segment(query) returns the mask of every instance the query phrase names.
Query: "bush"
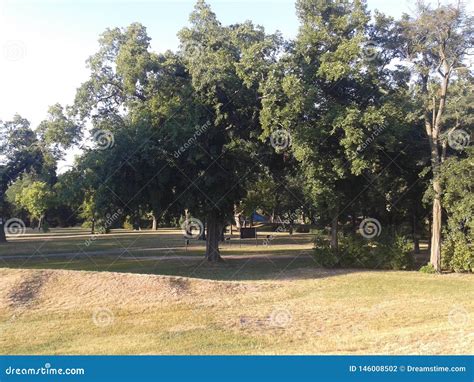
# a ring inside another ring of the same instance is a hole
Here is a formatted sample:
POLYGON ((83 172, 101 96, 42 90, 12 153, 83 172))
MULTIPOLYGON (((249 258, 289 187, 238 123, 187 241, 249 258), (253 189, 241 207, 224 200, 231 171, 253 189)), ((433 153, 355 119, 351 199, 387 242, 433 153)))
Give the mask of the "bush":
POLYGON ((423 273, 432 274, 436 273, 436 271, 433 265, 429 263, 421 267, 419 271, 423 273))
POLYGON ((44 220, 41 226, 41 229, 43 233, 46 233, 50 231, 50 227, 48 222, 45 220, 44 220))
POLYGON ((456 272, 474 272, 474 251, 467 239, 461 232, 457 232, 448 236, 442 248, 442 262, 443 267, 456 272))
POLYGON ((394 246, 396 253, 391 260, 391 268, 398 270, 407 270, 414 269, 415 265, 415 259, 411 242, 406 237, 402 236, 397 236, 395 240, 394 246))
POLYGON ((316 262, 321 266, 331 268, 337 267, 352 268, 386 269, 403 270, 413 269, 414 265, 414 258, 411 246, 408 240, 402 236, 387 235, 372 241, 368 240, 357 234, 350 234, 345 236, 339 235, 339 251, 337 253, 330 248, 328 238, 320 231, 315 234, 315 248, 314 257, 316 262))
POLYGON ((314 248, 314 252, 313 257, 316 263, 320 266, 326 268, 334 268, 339 266, 339 258, 337 253, 331 249, 327 236, 323 231, 315 230, 314 248))
POLYGON ((341 266, 344 267, 369 268, 377 268, 376 254, 373 252, 373 248, 371 246, 371 242, 365 239, 361 236, 357 234, 350 234, 340 238, 339 243, 339 251, 341 255, 341 266))

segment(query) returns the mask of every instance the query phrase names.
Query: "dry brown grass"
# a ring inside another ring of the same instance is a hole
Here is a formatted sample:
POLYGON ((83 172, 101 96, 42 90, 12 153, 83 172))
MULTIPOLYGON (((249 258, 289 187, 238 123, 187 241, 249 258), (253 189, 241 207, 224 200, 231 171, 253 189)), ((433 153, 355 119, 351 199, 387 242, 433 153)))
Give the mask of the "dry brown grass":
POLYGON ((326 271, 314 269, 293 270, 286 273, 285 278, 277 281, 216 281, 179 277, 120 273, 55 270, 0 269, 0 349, 3 354, 321 354, 337 353, 349 354, 468 354, 473 352, 474 277, 467 275, 427 275, 414 272, 326 271))

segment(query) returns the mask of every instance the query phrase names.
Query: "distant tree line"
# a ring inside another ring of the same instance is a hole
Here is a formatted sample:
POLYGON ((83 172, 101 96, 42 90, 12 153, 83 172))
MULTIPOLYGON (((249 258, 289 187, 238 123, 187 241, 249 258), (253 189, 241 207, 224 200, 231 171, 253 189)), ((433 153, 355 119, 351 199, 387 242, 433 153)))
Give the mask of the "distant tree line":
MULTIPOLYGON (((279 33, 269 34, 249 21, 228 26, 222 25, 205 1, 197 1, 188 26, 179 32, 180 46, 176 52, 154 53, 150 48, 150 39, 144 26, 136 22, 125 28, 108 29, 100 36, 100 49, 87 60, 91 77, 79 87, 73 106, 52 105, 45 120, 35 129, 21 116, 0 123, 1 165, 0 214, 3 225, 13 216, 47 229, 48 224, 67 226, 81 223, 102 231, 125 224, 138 230, 146 220, 154 230, 160 225, 178 225, 192 215, 206 227, 206 257, 211 261, 220 261, 219 243, 223 228, 239 213, 249 217, 255 210, 288 223, 303 222, 328 233, 316 239, 323 266, 377 266, 379 257, 388 256, 383 263, 398 268, 409 268, 406 258, 395 265, 389 249, 399 248, 405 254, 408 240, 418 253, 421 238, 429 239, 430 263, 427 270, 451 269, 473 271, 474 161, 470 142, 473 125, 473 73, 469 63, 474 41, 473 20, 460 3, 433 8, 419 1, 414 16, 403 15, 398 21, 377 11, 371 16, 364 1, 298 0, 295 7, 301 26, 294 40, 285 40, 279 33), (57 166, 67 149, 82 144, 83 151, 69 170, 59 174, 57 166), (378 242, 359 241, 363 222, 369 219, 378 242), (104 224, 119 211, 123 212, 111 224, 104 224), (366 252, 353 256, 357 248, 366 252)), ((4 227, 0 226, 0 241, 6 241, 4 227)))

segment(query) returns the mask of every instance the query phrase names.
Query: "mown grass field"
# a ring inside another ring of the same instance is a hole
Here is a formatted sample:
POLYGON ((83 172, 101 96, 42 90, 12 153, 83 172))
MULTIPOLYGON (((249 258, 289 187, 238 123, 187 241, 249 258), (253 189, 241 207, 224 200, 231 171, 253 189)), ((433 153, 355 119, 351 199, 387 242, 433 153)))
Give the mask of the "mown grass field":
POLYGON ((158 233, 115 232, 110 236, 101 236, 87 247, 87 255, 75 250, 87 239, 87 233, 66 231, 15 239, 0 249, 3 266, 0 270, 0 353, 5 354, 470 354, 474 349, 474 278, 470 275, 429 275, 412 272, 345 270, 330 271, 317 268, 311 257, 311 239, 309 235, 278 235, 269 247, 252 243, 223 245, 224 264, 211 265, 202 259, 202 245, 193 245, 186 251, 178 231, 163 230, 158 233))

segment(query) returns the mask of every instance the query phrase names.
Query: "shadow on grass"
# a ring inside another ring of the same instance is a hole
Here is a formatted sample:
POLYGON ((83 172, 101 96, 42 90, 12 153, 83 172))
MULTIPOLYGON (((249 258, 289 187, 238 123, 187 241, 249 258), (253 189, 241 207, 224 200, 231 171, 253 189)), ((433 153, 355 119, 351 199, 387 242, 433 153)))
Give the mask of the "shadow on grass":
POLYGON ((316 278, 327 277, 354 272, 354 270, 321 270, 310 255, 311 251, 291 250, 285 251, 271 251, 256 254, 252 253, 227 252, 223 257, 225 262, 217 263, 210 263, 199 253, 189 253, 185 256, 164 256, 144 257, 127 255, 118 257, 106 256, 101 256, 74 258, 31 258, 24 260, 4 259, 0 266, 8 268, 37 269, 57 269, 91 271, 100 271, 165 275, 229 281, 252 280, 281 280, 295 278, 316 278))

